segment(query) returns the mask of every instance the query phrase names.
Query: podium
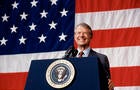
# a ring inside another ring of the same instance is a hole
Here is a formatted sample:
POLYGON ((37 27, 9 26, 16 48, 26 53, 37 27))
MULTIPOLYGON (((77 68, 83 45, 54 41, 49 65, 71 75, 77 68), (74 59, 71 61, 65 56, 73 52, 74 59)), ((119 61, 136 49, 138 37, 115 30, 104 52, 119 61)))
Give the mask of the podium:
MULTIPOLYGON (((75 71, 75 75, 74 78, 71 83, 67 86, 59 90, 108 90, 108 82, 106 77, 102 66, 100 62, 97 57, 85 57, 83 58, 65 58, 65 60, 67 60, 71 62, 74 67, 75 71)), ((46 71, 50 64, 59 59, 47 59, 45 60, 33 60, 31 63, 31 64, 28 75, 25 87, 25 90, 58 90, 55 88, 51 87, 48 83, 46 79, 46 71)))

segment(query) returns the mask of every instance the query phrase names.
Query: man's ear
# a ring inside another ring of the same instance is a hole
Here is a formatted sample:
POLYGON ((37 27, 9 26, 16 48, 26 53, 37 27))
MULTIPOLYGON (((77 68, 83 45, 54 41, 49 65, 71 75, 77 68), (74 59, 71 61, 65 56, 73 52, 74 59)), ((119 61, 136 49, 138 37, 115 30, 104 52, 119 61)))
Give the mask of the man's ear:
POLYGON ((93 32, 90 33, 90 37, 92 40, 93 36, 93 32))
POLYGON ((90 35, 90 39, 92 39, 93 35, 90 35))

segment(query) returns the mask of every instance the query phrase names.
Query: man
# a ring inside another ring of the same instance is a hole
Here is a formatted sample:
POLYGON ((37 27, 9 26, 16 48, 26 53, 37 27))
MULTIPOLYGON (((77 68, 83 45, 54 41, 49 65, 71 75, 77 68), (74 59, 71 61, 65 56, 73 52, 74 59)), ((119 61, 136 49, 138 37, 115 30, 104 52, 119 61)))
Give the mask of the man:
POLYGON ((112 81, 111 82, 110 71, 109 62, 107 56, 100 53, 98 53, 91 49, 89 45, 90 45, 90 42, 93 36, 92 30, 90 26, 88 24, 84 23, 80 23, 80 24, 76 26, 74 33, 74 38, 77 45, 77 49, 78 53, 76 51, 76 55, 70 55, 70 50, 66 51, 67 55, 67 56, 64 57, 79 57, 79 54, 80 56, 81 54, 80 58, 81 57, 97 56, 98 57, 100 61, 103 66, 104 70, 106 74, 106 76, 108 80, 108 86, 109 90, 113 90, 113 86, 114 88, 112 81), (82 51, 82 54, 81 53, 82 51))

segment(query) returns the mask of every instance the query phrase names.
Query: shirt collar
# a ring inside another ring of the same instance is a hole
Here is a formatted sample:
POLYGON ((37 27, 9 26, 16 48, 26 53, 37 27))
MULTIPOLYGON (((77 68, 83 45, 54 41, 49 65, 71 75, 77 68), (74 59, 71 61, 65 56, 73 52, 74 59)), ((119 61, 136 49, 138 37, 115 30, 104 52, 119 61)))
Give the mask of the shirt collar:
MULTIPOLYGON (((83 57, 87 57, 88 56, 90 51, 90 47, 89 47, 82 52, 84 52, 83 57)), ((79 53, 80 52, 82 51, 78 48, 77 47, 78 52, 77 56, 79 53)))

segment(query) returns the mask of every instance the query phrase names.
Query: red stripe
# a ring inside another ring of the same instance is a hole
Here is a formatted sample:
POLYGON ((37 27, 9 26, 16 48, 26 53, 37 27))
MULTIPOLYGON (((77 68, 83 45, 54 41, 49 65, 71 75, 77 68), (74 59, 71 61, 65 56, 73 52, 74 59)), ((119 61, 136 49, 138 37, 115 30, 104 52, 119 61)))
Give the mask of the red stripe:
MULTIPOLYGON (((111 68, 111 73, 112 79, 114 83, 115 86, 140 86, 140 66, 134 67, 135 66, 131 67, 121 67, 111 68)), ((28 73, 26 72, 24 73, 5 73, 7 74, 0 73, 0 90, 24 90, 24 88, 26 81, 27 75, 28 73)))
POLYGON ((132 66, 134 67, 121 67, 117 68, 119 67, 113 68, 111 68, 111 73, 112 79, 116 87, 117 86, 140 86, 140 66, 134 66, 136 67, 132 66))
POLYGON ((0 90, 24 90, 24 88, 27 76, 28 73, 27 72, 25 73, 0 73, 0 90))
POLYGON ((97 48, 112 47, 116 47, 120 46, 118 47, 125 46, 139 46, 140 44, 140 27, 136 27, 138 28, 127 28, 117 29, 105 30, 101 30, 93 31, 93 38, 91 42, 91 47, 93 48, 97 48))
POLYGON ((89 12, 104 11, 115 10, 126 9, 135 8, 139 8, 140 6, 140 0, 76 0, 76 13, 89 12))

